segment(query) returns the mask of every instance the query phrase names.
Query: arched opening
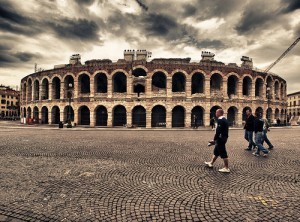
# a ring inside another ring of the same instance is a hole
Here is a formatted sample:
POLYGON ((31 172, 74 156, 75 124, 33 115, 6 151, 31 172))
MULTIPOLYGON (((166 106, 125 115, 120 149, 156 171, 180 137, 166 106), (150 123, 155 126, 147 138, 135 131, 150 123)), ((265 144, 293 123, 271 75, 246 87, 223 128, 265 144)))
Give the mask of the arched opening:
POLYGON ((78 115, 79 125, 90 125, 90 111, 88 107, 86 106, 81 106, 78 111, 78 115))
POLYGON ((205 83, 204 77, 202 73, 195 73, 192 77, 192 94, 200 93, 204 93, 204 81, 205 83))
POLYGON ((237 125, 238 111, 238 109, 236 107, 232 106, 228 109, 227 114, 227 118, 229 126, 233 126, 237 125))
POLYGON ((273 113, 272 108, 268 108, 266 114, 266 118, 271 121, 272 121, 272 111, 273 113))
POLYGON ((26 118, 27 117, 26 112, 26 108, 24 106, 23 111, 23 117, 26 118))
POLYGON ((165 107, 164 107, 160 105, 157 105, 152 108, 151 117, 151 126, 154 127, 166 127, 166 111, 165 107))
POLYGON ((284 93, 284 84, 281 84, 280 91, 280 99, 284 99, 285 98, 284 93))
POLYGON ((34 99, 32 100, 39 100, 39 89, 40 91, 39 86, 39 82, 40 81, 36 80, 34 82, 34 99))
POLYGON ((196 124, 194 122, 194 115, 196 118, 196 122, 197 120, 196 125, 198 126, 202 126, 204 125, 203 118, 204 110, 203 108, 199 106, 196 106, 192 109, 191 114, 191 122, 193 127, 194 125, 192 124, 196 124))
POLYGON ((59 124, 60 120, 60 110, 58 106, 54 106, 51 111, 52 120, 52 124, 59 124))
POLYGON ((107 76, 103 73, 98 73, 95 77, 95 84, 94 82, 95 88, 95 92, 98 93, 107 93, 107 76))
POLYGON ((24 83, 22 89, 22 99, 25 100, 26 100, 26 85, 27 87, 26 83, 24 83))
POLYGON ((227 94, 230 99, 233 95, 237 95, 237 88, 238 78, 236 76, 232 75, 228 77, 227 86, 227 94))
POLYGON ((285 116, 284 109, 281 110, 280 118, 281 120, 285 120, 285 116))
POLYGON ((135 77, 146 76, 147 76, 147 74, 145 70, 141 68, 138 68, 133 70, 133 74, 135 77))
POLYGON ((255 96, 258 97, 262 97, 263 93, 263 80, 261 78, 257 78, 255 84, 255 96))
POLYGON ((107 126, 107 123, 108 115, 106 107, 102 106, 98 106, 96 109, 96 126, 107 126))
POLYGON ((86 74, 81 74, 79 77, 78 81, 78 85, 80 90, 80 93, 85 94, 91 93, 90 92, 90 77, 86 74))
POLYGON ((266 97, 268 100, 268 95, 270 100, 271 99, 272 99, 273 96, 272 93, 273 95, 272 90, 273 92, 272 83, 272 79, 269 75, 267 78, 266 85, 267 83, 266 88, 266 97), (269 93, 268 91, 269 88, 269 93))
POLYGON ((39 121, 39 110, 37 106, 36 105, 33 109, 33 121, 36 123, 40 122, 39 121))
POLYGON ((184 127, 185 125, 185 111, 183 107, 181 106, 175 106, 172 111, 172 127, 184 127))
POLYGON ((132 124, 139 127, 146 127, 146 111, 144 107, 142 106, 135 106, 132 111, 132 124))
POLYGON ((280 112, 278 108, 276 108, 275 111, 275 119, 278 120, 276 119, 280 118, 280 112))
POLYGON ((60 99, 60 94, 61 82, 59 78, 58 77, 54 77, 52 81, 52 99, 60 99))
POLYGON ((71 123, 72 122, 74 122, 74 111, 72 107, 72 106, 67 105, 66 107, 65 105, 64 112, 64 123, 67 123, 70 118, 71 123))
POLYGON ((244 77, 243 82, 243 91, 242 89, 243 93, 243 96, 251 96, 252 90, 251 91, 252 87, 252 81, 250 77, 249 76, 245 76, 247 77, 244 77))
POLYGON ((280 95, 279 88, 279 83, 277 80, 275 83, 275 99, 278 100, 280 95))
POLYGON ((113 77, 113 92, 120 93, 126 93, 127 91, 127 78, 125 74, 121 72, 117 72, 113 77))
POLYGON ((263 117, 263 108, 262 107, 258 107, 255 111, 255 113, 261 113, 263 117))
POLYGON ((42 90, 41 94, 42 100, 48 100, 49 98, 49 83, 48 79, 44 78, 46 79, 43 79, 42 84, 42 90))
POLYGON ((162 91, 166 91, 166 75, 162 72, 156 72, 152 77, 152 91, 157 92, 162 91))
POLYGON ((139 97, 140 93, 144 93, 145 91, 145 86, 141 84, 136 84, 138 85, 134 85, 134 93, 137 93, 139 97))
POLYGON ((42 113, 41 125, 42 124, 48 124, 49 123, 48 116, 48 108, 45 106, 43 106, 41 111, 42 113))
POLYGON ((113 126, 123 126, 127 124, 126 108, 125 107, 121 105, 116 105, 118 106, 114 107, 113 112, 113 126))
POLYGON ((247 106, 248 107, 244 107, 242 114, 242 121, 246 121, 246 116, 247 118, 246 111, 246 110, 250 109, 252 112, 252 109, 251 108, 247 106))
POLYGON ((32 81, 30 78, 28 81, 27 97, 27 101, 32 101, 32 81))
POLYGON ((175 73, 172 77, 172 92, 185 92, 185 85, 186 83, 185 76, 184 74, 179 72, 180 73, 175 73))
POLYGON ((210 119, 215 118, 216 118, 216 111, 217 109, 221 109, 221 107, 216 105, 217 106, 213 106, 210 110, 210 119))
POLYGON ((28 118, 29 118, 33 117, 31 115, 31 108, 29 106, 27 110, 28 118))
POLYGON ((222 76, 219 74, 216 73, 212 75, 210 81, 210 91, 211 95, 218 94, 222 92, 222 76))
POLYGON ((68 92, 69 92, 73 94, 72 92, 74 89, 74 80, 73 76, 69 75, 67 75, 64 80, 64 98, 68 98, 68 92), (70 89, 69 85, 73 85, 72 86, 70 89), (71 92, 70 91, 71 89, 71 92))

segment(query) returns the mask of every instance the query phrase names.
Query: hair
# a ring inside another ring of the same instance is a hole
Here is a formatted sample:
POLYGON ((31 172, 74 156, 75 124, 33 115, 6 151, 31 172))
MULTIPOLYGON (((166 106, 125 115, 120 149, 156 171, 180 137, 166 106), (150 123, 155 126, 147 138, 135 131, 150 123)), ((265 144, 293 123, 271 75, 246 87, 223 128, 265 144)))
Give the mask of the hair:
POLYGON ((248 111, 252 113, 252 109, 251 108, 247 108, 246 111, 248 110, 248 111))
POLYGON ((262 118, 262 113, 258 111, 256 113, 255 111, 255 116, 260 118, 261 116, 262 118))
POLYGON ((224 110, 222 109, 217 109, 217 112, 220 112, 221 115, 224 115, 224 110))

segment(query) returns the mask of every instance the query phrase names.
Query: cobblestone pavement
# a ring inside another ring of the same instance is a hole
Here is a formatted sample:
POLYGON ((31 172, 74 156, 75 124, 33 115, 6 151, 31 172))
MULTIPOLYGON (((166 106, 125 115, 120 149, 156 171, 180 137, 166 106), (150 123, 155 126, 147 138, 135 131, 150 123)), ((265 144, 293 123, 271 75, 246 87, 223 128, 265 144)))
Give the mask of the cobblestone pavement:
POLYGON ((213 137, 213 131, 184 131, 108 130, 84 130, 64 129, 16 128, 0 127, 0 221, 170 221, 300 221, 300 128, 272 129, 268 136, 275 147, 267 158, 253 156, 250 151, 245 151, 246 143, 243 138, 243 130, 231 130, 228 146, 231 174, 222 174, 217 171, 224 163, 219 159, 213 169, 205 167, 203 162, 211 158, 213 147, 207 147, 207 141, 213 137))

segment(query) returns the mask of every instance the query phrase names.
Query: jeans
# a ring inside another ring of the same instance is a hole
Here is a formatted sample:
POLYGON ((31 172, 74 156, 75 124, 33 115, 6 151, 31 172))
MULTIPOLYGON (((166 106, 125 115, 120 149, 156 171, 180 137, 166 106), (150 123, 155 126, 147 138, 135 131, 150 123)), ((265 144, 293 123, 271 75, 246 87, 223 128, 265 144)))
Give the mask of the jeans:
POLYGON ((245 130, 245 133, 244 138, 249 142, 248 147, 248 149, 252 149, 253 146, 253 149, 256 145, 253 140, 253 131, 249 131, 245 130))
POLYGON ((263 134, 263 132, 257 132, 255 135, 255 142, 258 148, 256 152, 256 154, 259 154, 260 152, 261 151, 266 154, 270 152, 265 148, 263 147, 262 143, 264 139, 263 134))
POLYGON ((273 147, 273 146, 269 140, 267 136, 267 131, 269 130, 265 129, 264 131, 263 129, 263 137, 262 146, 265 141, 269 147, 269 148, 272 147, 273 147))

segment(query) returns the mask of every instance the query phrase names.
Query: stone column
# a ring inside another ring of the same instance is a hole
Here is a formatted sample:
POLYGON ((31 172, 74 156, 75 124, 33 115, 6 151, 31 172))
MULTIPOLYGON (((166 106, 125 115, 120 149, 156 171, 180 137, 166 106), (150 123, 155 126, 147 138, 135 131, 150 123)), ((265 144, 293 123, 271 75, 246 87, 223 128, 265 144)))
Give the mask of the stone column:
POLYGON ((64 89, 65 91, 64 86, 64 82, 61 82, 60 85, 60 99, 63 99, 64 97, 64 89))
POLYGON ((186 91, 186 97, 191 97, 191 90, 192 92, 191 85, 191 79, 189 78, 187 78, 186 83, 186 88, 185 93, 186 91))
POLYGON ((145 90, 146 98, 151 98, 152 94, 152 78, 148 77, 146 79, 146 83, 145 90))
POLYGON ((205 79, 205 83, 203 84, 205 84, 205 88, 204 92, 207 98, 208 96, 210 99, 211 95, 210 97, 210 78, 206 77, 205 79))
POLYGON ((255 81, 252 81, 251 88, 251 95, 250 95, 252 100, 255 99, 255 81))
POLYGON ((74 86, 73 90, 74 94, 73 92, 73 98, 76 99, 77 99, 79 95, 79 91, 78 80, 76 79, 74 79, 74 86))
POLYGON ((169 110, 167 107, 166 112, 166 128, 172 128, 172 110, 169 110))
POLYGON ((50 109, 49 107, 48 114, 48 124, 51 125, 52 123, 52 108, 50 109))
POLYGON ((238 112, 236 122, 239 127, 242 126, 242 112, 243 110, 242 109, 238 109, 238 112))
POLYGON ((243 89, 242 91, 243 85, 242 79, 240 79, 237 83, 237 94, 238 98, 242 98, 243 94, 243 89))
POLYGON ((39 109, 38 118, 38 123, 41 124, 42 122, 41 123, 42 119, 42 109, 39 109))
POLYGON ((95 93, 94 80, 94 76, 90 78, 90 98, 94 98, 95 93))
POLYGON ((53 91, 52 87, 52 83, 49 82, 48 85, 49 83, 48 92, 48 100, 52 100, 52 91, 53 91))
POLYGON ((90 127, 95 127, 95 115, 94 110, 91 110, 90 108, 90 127))
POLYGON ((113 85, 112 78, 111 76, 108 76, 107 83, 107 96, 108 98, 112 98, 113 90, 112 83, 113 85))
POLYGON ((172 97, 172 77, 169 77, 168 75, 167 80, 167 90, 166 88, 167 97, 172 97))
POLYGON ((185 114, 185 128, 190 128, 192 126, 191 117, 191 111, 187 111, 185 114))
POLYGON ((206 109, 204 113, 204 117, 203 122, 204 120, 204 125, 205 127, 209 127, 210 123, 210 110, 208 109, 209 110, 206 109))
POLYGON ((74 106, 73 108, 74 112, 74 124, 78 125, 79 121, 79 118, 78 111, 77 107, 74 106))
POLYGON ((112 112, 113 111, 108 111, 107 114, 108 114, 107 125, 108 127, 112 127, 113 125, 112 112))
POLYGON ((39 96, 38 100, 41 101, 42 99, 42 84, 39 84, 39 96))
POLYGON ((151 115, 152 114, 151 110, 146 110, 146 128, 151 128, 151 120, 152 122, 151 115))
POLYGON ((127 119, 126 123, 128 126, 132 126, 132 115, 130 110, 127 110, 126 113, 126 119, 127 119))
POLYGON ((128 76, 127 79, 126 83, 127 81, 127 89, 126 96, 127 98, 131 98, 132 96, 132 91, 133 93, 132 86, 133 88, 132 80, 133 82, 132 76, 128 76))
POLYGON ((227 82, 227 78, 225 81, 223 78, 222 85, 223 83, 222 87, 223 97, 224 99, 228 99, 227 88, 228 90, 227 82))

